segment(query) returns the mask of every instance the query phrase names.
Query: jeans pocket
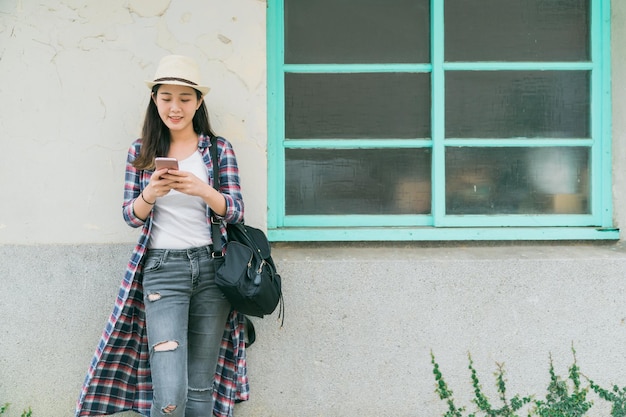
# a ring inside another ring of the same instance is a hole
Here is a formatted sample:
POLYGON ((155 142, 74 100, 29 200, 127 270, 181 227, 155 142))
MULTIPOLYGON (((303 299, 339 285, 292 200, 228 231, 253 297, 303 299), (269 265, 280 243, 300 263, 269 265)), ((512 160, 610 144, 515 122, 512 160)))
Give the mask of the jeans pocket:
POLYGON ((149 254, 145 257, 143 265, 143 274, 155 271, 159 269, 163 263, 164 253, 157 254, 149 254))

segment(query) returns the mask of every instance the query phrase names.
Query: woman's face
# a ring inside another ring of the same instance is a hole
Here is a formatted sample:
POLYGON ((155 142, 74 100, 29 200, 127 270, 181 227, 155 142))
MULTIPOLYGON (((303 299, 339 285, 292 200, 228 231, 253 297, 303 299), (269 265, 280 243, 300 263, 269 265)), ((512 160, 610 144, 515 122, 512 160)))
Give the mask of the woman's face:
POLYGON ((193 132, 193 118, 197 110, 202 103, 202 99, 198 99, 195 89, 185 86, 164 84, 160 86, 156 94, 153 94, 153 99, 157 107, 160 116, 165 125, 169 128, 172 133, 176 132, 185 133, 189 131, 193 132))

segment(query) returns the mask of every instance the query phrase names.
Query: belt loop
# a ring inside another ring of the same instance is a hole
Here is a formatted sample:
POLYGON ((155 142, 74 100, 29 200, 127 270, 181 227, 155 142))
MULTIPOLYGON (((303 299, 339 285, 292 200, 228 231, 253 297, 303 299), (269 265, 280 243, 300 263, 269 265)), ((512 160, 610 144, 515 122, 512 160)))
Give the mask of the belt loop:
POLYGON ((162 255, 162 262, 166 262, 169 254, 169 249, 165 249, 162 255))

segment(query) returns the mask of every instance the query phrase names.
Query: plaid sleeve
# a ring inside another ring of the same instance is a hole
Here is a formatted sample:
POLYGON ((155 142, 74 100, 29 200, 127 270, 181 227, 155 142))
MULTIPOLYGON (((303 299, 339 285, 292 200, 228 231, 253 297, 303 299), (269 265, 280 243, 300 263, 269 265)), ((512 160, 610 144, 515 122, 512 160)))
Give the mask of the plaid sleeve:
POLYGON ((239 223, 243 221, 244 213, 244 205, 241 191, 239 173, 236 157, 232 146, 229 141, 221 137, 217 138, 219 160, 220 192, 224 195, 226 202, 226 212, 223 217, 226 223, 239 223))
POLYGON ((245 345, 245 316, 233 310, 226 324, 222 340, 215 377, 213 397, 214 397, 214 415, 218 417, 232 417, 235 403, 248 400, 250 391, 247 373, 247 367, 245 345))
POLYGON ((122 205, 123 216, 126 223, 132 227, 139 227, 144 225, 145 221, 136 216, 134 212, 133 205, 134 201, 139 195, 141 191, 141 178, 140 171, 133 166, 133 162, 138 155, 141 144, 141 140, 137 139, 131 146, 128 151, 125 171, 124 195, 123 206, 122 205))

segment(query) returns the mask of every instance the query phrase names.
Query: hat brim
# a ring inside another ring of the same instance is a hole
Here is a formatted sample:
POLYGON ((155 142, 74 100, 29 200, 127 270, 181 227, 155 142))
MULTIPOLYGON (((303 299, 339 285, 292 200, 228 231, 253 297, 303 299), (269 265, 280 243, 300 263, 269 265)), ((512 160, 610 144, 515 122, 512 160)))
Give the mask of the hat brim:
POLYGON ((155 85, 160 84, 175 85, 179 85, 193 88, 199 91, 200 91, 203 96, 207 94, 210 90, 210 87, 206 86, 197 85, 193 85, 188 83, 177 81, 158 82, 150 81, 145 81, 145 84, 149 87, 147 88, 152 89, 155 85))

